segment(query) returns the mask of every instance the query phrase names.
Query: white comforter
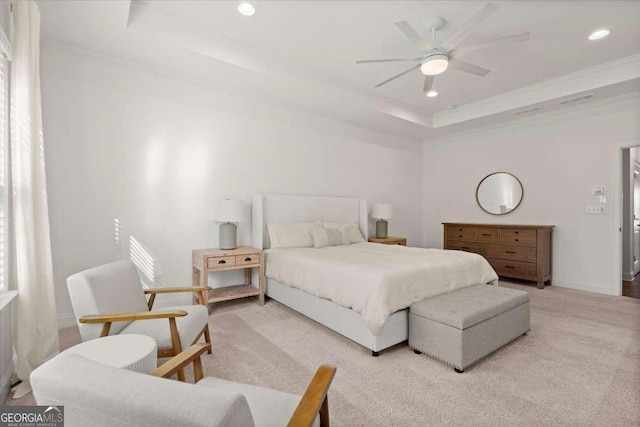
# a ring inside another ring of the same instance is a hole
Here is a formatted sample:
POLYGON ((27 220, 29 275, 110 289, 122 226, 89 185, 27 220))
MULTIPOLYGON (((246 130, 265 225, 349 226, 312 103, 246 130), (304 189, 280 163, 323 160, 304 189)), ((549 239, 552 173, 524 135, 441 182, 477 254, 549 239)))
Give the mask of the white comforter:
POLYGON ((479 255, 460 251, 429 249, 370 243, 359 243, 350 245, 327 247, 319 249, 311 248, 270 249, 266 251, 266 277, 329 300, 362 314, 373 335, 380 333, 388 316, 397 311, 408 307, 413 303, 440 294, 481 283, 491 283, 499 278, 485 259, 479 255))

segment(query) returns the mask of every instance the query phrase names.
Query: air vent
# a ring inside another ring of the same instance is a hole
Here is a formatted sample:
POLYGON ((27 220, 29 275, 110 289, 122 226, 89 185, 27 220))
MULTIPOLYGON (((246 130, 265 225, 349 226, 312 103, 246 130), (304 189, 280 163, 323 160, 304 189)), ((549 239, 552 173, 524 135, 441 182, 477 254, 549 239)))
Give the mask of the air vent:
POLYGON ((560 104, 564 106, 565 105, 579 102, 590 99, 594 97, 594 93, 590 93, 588 94, 573 98, 564 100, 559 102, 560 104))
POLYGON ((517 111, 512 113, 513 115, 517 116, 521 115, 535 112, 540 110, 540 108, 539 107, 535 107, 529 109, 517 111))

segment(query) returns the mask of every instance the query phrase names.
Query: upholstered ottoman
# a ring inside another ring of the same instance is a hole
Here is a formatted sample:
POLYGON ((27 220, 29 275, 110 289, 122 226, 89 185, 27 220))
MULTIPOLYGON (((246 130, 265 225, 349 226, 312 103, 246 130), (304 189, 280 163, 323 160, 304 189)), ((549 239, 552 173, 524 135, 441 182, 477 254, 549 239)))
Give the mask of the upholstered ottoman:
POLYGON ((467 367, 521 335, 526 334, 530 329, 530 317, 529 296, 527 292, 491 285, 476 285, 426 299, 411 305, 409 317, 409 344, 417 354, 424 353, 434 358, 453 366, 456 372, 463 372, 467 367))

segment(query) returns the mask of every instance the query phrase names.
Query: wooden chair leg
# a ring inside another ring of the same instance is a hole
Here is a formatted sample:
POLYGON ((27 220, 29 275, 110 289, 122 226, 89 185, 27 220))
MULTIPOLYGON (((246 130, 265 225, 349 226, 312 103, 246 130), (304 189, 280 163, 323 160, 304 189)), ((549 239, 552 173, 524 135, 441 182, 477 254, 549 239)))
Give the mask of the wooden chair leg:
POLYGON ((328 395, 326 395, 324 400, 320 409, 319 415, 320 417, 320 426, 323 427, 329 427, 330 425, 329 416, 328 395))
MULTIPOLYGON (((180 354, 182 350, 181 345, 180 339, 175 318, 169 318, 170 327, 171 335, 172 342, 173 356, 180 354)), ((177 376, 179 381, 185 382, 186 380, 184 372, 184 369, 179 369, 177 372, 177 376)))
MULTIPOLYGON (((207 324, 204 329, 205 342, 209 344, 211 344, 211 340, 209 328, 208 324, 207 324)), ((211 345, 208 350, 208 354, 212 354, 212 350, 211 345)))

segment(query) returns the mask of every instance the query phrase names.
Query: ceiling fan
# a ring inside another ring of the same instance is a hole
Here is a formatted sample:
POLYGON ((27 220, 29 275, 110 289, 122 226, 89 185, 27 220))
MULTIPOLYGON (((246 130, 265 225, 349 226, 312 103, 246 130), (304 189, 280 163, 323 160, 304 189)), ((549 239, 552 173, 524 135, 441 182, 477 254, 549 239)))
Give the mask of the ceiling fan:
POLYGON ((444 21, 441 17, 432 18, 426 22, 427 29, 431 31, 432 39, 430 43, 422 37, 405 20, 394 24, 409 38, 423 55, 413 58, 396 58, 365 60, 358 60, 355 64, 390 62, 417 62, 417 64, 379 83, 374 87, 379 87, 419 68, 425 76, 423 92, 431 92, 436 74, 440 74, 450 67, 465 72, 483 77, 491 71, 489 70, 458 59, 473 52, 506 44, 528 40, 530 36, 529 32, 504 37, 476 45, 464 47, 456 47, 473 32, 476 27, 494 14, 500 7, 490 2, 479 11, 463 26, 442 42, 437 40, 437 30, 444 25, 444 21))

